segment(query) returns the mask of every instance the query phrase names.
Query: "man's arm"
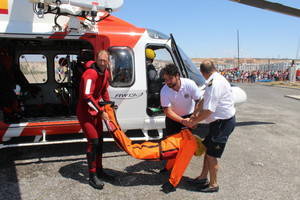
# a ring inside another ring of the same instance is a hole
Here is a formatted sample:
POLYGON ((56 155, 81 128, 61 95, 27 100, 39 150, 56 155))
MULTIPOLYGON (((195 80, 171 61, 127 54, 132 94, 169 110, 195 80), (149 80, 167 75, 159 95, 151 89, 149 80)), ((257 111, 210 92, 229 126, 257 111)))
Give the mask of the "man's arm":
POLYGON ((89 110, 89 114, 92 114, 90 115, 95 116, 99 114, 99 113, 102 114, 104 109, 98 105, 98 102, 94 98, 93 96, 95 88, 96 78, 97 80, 96 73, 98 73, 91 69, 89 69, 83 74, 82 79, 84 85, 82 93, 83 93, 83 97, 90 109, 89 110))
POLYGON ((203 99, 199 101, 198 102, 195 106, 195 109, 192 115, 187 122, 184 122, 184 125, 189 127, 193 127, 199 122, 207 118, 211 113, 212 115, 212 111, 208 110, 203 110, 203 105, 204 101, 203 99))
POLYGON ((195 126, 197 123, 207 118, 213 113, 215 112, 219 101, 220 92, 220 88, 219 90, 217 86, 208 86, 204 94, 204 98, 199 102, 199 105, 197 105, 197 111, 195 111, 193 115, 190 119, 188 123, 188 126, 191 127, 195 126))
POLYGON ((189 121, 189 125, 187 126, 192 127, 193 127, 199 122, 205 119, 210 116, 213 112, 209 110, 201 110, 200 112, 195 115, 193 114, 189 121))
POLYGON ((193 114, 192 115, 192 116, 195 115, 201 111, 203 107, 203 99, 201 100, 196 101, 196 102, 193 114))
POLYGON ((171 119, 182 124, 183 124, 184 119, 180 116, 175 113, 172 109, 173 108, 168 107, 164 107, 163 109, 166 116, 171 119))

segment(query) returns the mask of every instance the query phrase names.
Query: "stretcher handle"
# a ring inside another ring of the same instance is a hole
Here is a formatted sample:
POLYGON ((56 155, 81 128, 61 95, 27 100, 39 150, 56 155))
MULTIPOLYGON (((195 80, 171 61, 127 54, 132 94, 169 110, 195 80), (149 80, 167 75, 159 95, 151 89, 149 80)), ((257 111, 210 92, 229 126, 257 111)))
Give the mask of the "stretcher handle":
POLYGON ((103 101, 99 102, 100 107, 101 106, 110 105, 114 106, 115 104, 115 102, 113 101, 103 101))
POLYGON ((98 103, 100 107, 101 106, 102 107, 106 105, 111 105, 111 108, 112 106, 115 110, 118 109, 118 106, 114 104, 116 103, 113 101, 102 101, 98 103))

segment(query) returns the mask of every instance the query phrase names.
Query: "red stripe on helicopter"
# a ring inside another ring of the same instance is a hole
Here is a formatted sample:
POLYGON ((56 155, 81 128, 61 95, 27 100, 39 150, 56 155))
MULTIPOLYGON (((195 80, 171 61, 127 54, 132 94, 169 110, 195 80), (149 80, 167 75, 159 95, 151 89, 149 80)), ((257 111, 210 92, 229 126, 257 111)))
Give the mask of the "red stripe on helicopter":
POLYGON ((134 48, 137 43, 145 31, 145 29, 136 27, 133 25, 116 17, 112 16, 109 16, 109 17, 103 20, 97 24, 98 28, 98 33, 86 33, 79 38, 90 42, 93 46, 95 52, 99 52, 98 51, 103 49, 107 49, 112 46, 126 46, 132 48, 134 48))
POLYGON ((136 44, 139 40, 142 35, 145 31, 145 29, 143 28, 139 28, 125 21, 113 16, 109 16, 109 17, 102 21, 98 24, 98 30, 100 34, 101 40, 101 44, 102 48, 106 49, 110 47, 111 46, 127 46, 133 48, 134 48, 136 44))
POLYGON ((42 135, 42 131, 46 131, 47 136, 48 135, 69 134, 75 133, 79 133, 81 129, 80 125, 78 121, 58 121, 54 122, 43 122, 19 124, 13 124, 9 125, 2 122, 0 122, 0 142, 2 142, 4 137, 7 138, 23 136, 31 136, 42 135))
POLYGON ((0 14, 8 14, 8 9, 0 9, 0 14))
POLYGON ((68 33, 66 32, 56 32, 50 36, 49 39, 64 39, 68 33))
POLYGON ((5 134, 7 130, 8 126, 8 125, 2 122, 0 122, 0 144, 3 140, 3 137, 5 134))
POLYGON ((42 130, 46 131, 46 134, 49 135, 68 134, 77 133, 79 132, 81 128, 79 122, 77 121, 58 121, 56 122, 46 122, 30 123, 25 127, 20 136, 31 136, 42 135, 42 130))

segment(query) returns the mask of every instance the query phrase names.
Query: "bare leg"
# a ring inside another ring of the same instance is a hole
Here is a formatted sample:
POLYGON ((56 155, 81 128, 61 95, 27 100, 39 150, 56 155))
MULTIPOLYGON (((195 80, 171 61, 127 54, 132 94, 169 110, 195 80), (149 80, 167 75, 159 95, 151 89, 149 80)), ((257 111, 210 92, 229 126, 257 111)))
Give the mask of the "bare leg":
POLYGON ((217 158, 207 155, 206 154, 207 158, 209 171, 210 177, 210 187, 216 187, 218 186, 217 181, 217 175, 218 169, 219 167, 217 158))
POLYGON ((206 153, 203 160, 203 164, 202 171, 200 175, 200 176, 197 177, 197 179, 206 179, 208 175, 209 168, 208 167, 208 162, 206 153))

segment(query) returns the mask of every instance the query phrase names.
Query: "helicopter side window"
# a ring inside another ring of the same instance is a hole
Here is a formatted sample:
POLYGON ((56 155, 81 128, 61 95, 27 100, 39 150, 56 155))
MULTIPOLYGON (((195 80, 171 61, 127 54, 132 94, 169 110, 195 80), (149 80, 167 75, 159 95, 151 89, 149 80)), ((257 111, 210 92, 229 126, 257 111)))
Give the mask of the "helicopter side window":
POLYGON ((163 68, 168 64, 174 64, 174 62, 170 53, 166 48, 159 48, 161 49, 156 49, 155 52, 156 56, 153 61, 153 65, 157 68, 155 69, 159 71, 163 68))
POLYGON ((201 85, 205 84, 205 80, 200 71, 191 60, 184 52, 180 47, 178 47, 180 54, 182 58, 184 64, 186 68, 188 75, 189 78, 195 81, 195 83, 199 86, 203 86, 201 85))
POLYGON ((111 86, 114 87, 130 87, 134 82, 134 60, 133 53, 131 49, 127 47, 111 47, 109 50, 111 57, 111 65, 112 79, 111 86))
POLYGON ((72 73, 71 65, 77 62, 77 56, 79 55, 69 54, 59 54, 55 56, 54 60, 54 64, 55 78, 56 82, 61 83, 66 83, 71 81, 72 73))
POLYGON ((47 73, 47 57, 41 54, 24 54, 19 57, 19 61, 20 69, 29 83, 32 84, 37 84, 46 83, 48 78, 47 73))

